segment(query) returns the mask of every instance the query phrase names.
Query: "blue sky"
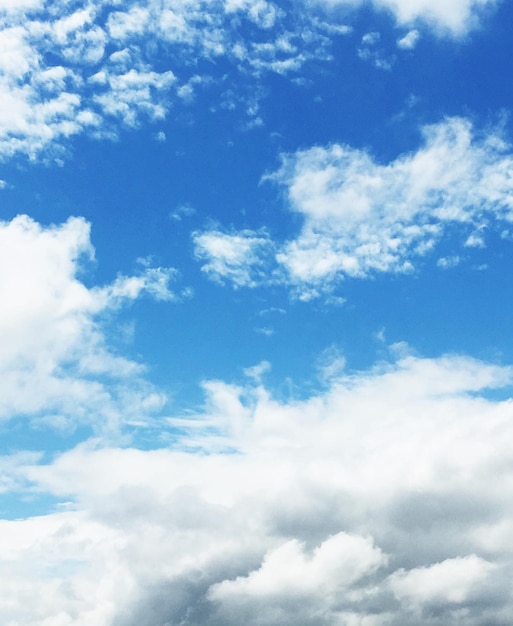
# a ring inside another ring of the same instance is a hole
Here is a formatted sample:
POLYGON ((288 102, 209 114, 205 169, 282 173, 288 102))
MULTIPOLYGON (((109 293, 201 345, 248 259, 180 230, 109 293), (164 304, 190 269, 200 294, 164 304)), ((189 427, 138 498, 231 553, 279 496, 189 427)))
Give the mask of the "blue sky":
POLYGON ((0 470, 0 622, 9 626, 287 626, 506 625, 512 613, 513 525, 511 466, 513 360, 511 266, 513 243, 512 6, 505 0, 298 0, 94 0, 0 0, 0 470))

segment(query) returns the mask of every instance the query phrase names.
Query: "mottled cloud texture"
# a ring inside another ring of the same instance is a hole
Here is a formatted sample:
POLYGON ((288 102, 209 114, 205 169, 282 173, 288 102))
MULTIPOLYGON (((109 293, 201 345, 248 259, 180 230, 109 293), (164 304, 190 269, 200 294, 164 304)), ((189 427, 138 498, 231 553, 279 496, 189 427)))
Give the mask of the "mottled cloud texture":
POLYGON ((404 273, 413 272, 420 259, 436 252, 437 247, 449 233, 458 234, 461 248, 486 246, 486 231, 508 234, 513 217, 511 170, 513 166, 512 148, 504 141, 499 131, 480 132, 465 118, 450 118, 440 123, 422 128, 423 144, 417 151, 405 154, 386 164, 379 163, 368 152, 339 144, 311 148, 283 156, 281 169, 265 178, 284 187, 289 210, 302 218, 302 225, 296 237, 282 242, 274 241, 268 233, 208 231, 194 236, 198 258, 207 260, 202 269, 213 278, 231 280, 238 286, 280 282, 287 285, 305 300, 331 290, 344 278, 368 278, 378 273, 404 273))
POLYGON ((439 625, 464 623, 478 626, 485 623, 506 624, 513 607, 509 584, 513 566, 510 479, 511 401, 488 400, 489 390, 511 385, 512 370, 463 357, 450 356, 434 359, 406 356, 395 362, 377 365, 373 371, 334 377, 326 391, 299 401, 277 401, 258 383, 238 387, 214 380, 205 385, 206 409, 186 420, 169 418, 184 434, 175 448, 148 450, 108 448, 94 442, 83 444, 46 464, 22 457, 3 458, 4 473, 19 488, 50 494, 62 500, 62 511, 31 519, 1 522, 4 560, 1 581, 10 601, 0 606, 4 623, 145 626, 160 624, 386 624, 439 625))
MULTIPOLYGON (((81 6, 65 1, 27 0, 23 2, 3 0, 0 5, 0 160, 22 153, 30 158, 61 159, 72 137, 85 133, 90 137, 115 138, 123 127, 134 128, 143 123, 163 121, 173 106, 191 103, 197 90, 226 79, 225 73, 216 74, 215 61, 227 62, 236 77, 227 88, 227 94, 237 92, 237 85, 249 75, 256 79, 267 73, 294 76, 309 60, 330 60, 332 39, 351 32, 344 20, 363 5, 360 1, 329 0, 284 7, 269 0, 172 0, 123 3, 101 0, 81 6), (344 8, 341 14, 333 9, 344 8)), ((493 0, 440 2, 375 0, 374 7, 392 14, 400 26, 418 22, 446 35, 459 37, 478 25, 481 12, 498 4, 493 0)), ((255 105, 246 104, 249 124, 261 124, 255 105)), ((412 48, 416 38, 411 35, 402 39, 402 47, 412 48)), ((235 99, 245 98, 241 92, 235 99)))

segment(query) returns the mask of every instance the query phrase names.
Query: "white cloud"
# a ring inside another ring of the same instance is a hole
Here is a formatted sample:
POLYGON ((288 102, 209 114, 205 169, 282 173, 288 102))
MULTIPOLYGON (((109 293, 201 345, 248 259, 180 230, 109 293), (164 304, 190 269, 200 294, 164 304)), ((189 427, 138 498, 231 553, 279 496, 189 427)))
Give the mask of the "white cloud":
MULTIPOLYGON (((379 10, 387 10, 393 14, 398 24, 403 25, 410 25, 420 21, 431 27, 439 34, 459 37, 464 35, 471 30, 479 26, 481 15, 487 11, 492 10, 499 4, 500 0, 453 0, 449 2, 442 0, 371 0, 374 7, 379 10)), ((363 4, 363 0, 316 0, 318 4, 322 5, 329 9, 340 7, 358 7, 363 4)))
POLYGON ((381 37, 379 32, 369 32, 364 35, 361 40, 363 44, 371 46, 373 46, 380 42, 381 37))
POLYGON ((149 70, 144 66, 137 69, 132 69, 122 74, 101 71, 90 78, 91 82, 106 88, 105 92, 94 96, 94 101, 103 111, 104 115, 119 118, 126 126, 133 127, 137 125, 142 114, 152 120, 164 119, 166 112, 166 103, 157 94, 166 93, 175 82, 176 78, 172 72, 157 73, 149 70))
POLYGON ((261 382, 263 376, 271 370, 271 366, 270 362, 266 361, 262 361, 254 366, 243 369, 245 376, 250 378, 257 382, 261 382))
POLYGON ((396 596, 401 600, 406 599, 414 603, 426 604, 431 602, 441 604, 447 603, 454 604, 464 604, 471 594, 481 587, 486 579, 494 568, 494 565, 483 559, 472 554, 465 557, 452 558, 428 567, 416 568, 406 573, 402 570, 394 574, 391 578, 391 586, 396 596))
POLYGON ((462 259, 456 255, 451 256, 439 258, 437 262, 437 266, 444 270, 452 268, 457 266, 461 263, 462 259))
POLYGON ((251 597, 260 602, 272 603, 273 597, 283 602, 284 597, 304 599, 307 595, 320 595, 320 602, 333 601, 333 596, 386 563, 386 557, 367 539, 342 532, 329 537, 309 555, 305 555, 304 546, 298 540, 293 539, 269 551, 264 557, 260 568, 246 576, 223 582, 213 586, 210 591, 210 597, 215 600, 233 599, 241 596, 245 598, 251 597))
POLYGON ((346 360, 339 350, 336 345, 332 345, 323 351, 318 360, 317 366, 321 380, 327 382, 340 376, 346 366, 346 360))
POLYGON ((186 218, 193 216, 196 212, 195 208, 188 204, 178 205, 173 211, 171 211, 169 215, 170 219, 174 220, 179 222, 186 218))
POLYGON ((478 248, 482 248, 486 247, 484 235, 482 232, 472 232, 466 240, 464 244, 465 247, 478 248))
POLYGON ((485 223, 511 219, 513 205, 511 199, 512 185, 508 172, 513 166, 510 149, 495 132, 480 137, 466 119, 452 118, 442 123, 424 128, 425 145, 416 152, 404 155, 385 165, 377 164, 368 153, 340 145, 311 149, 284 158, 283 167, 273 178, 286 186, 292 210, 302 215, 305 221, 300 235, 284 247, 278 257, 290 273, 292 280, 312 282, 340 274, 350 276, 365 276, 374 271, 409 271, 416 256, 425 255, 443 235, 447 227, 457 225, 463 230, 481 228, 485 223))
MULTIPOLYGON (((166 116, 173 104, 192 102, 194 93, 192 80, 207 80, 208 76, 198 76, 198 60, 223 58, 240 70, 239 79, 249 74, 254 78, 264 73, 292 74, 313 59, 329 60, 332 39, 348 33, 349 29, 337 20, 321 20, 313 15, 307 4, 299 3, 285 12, 277 3, 264 0, 227 0, 215 3, 205 0, 132 2, 129 8, 101 1, 79 8, 64 0, 54 3, 32 0, 16 3, 4 0, 0 28, 0 160, 22 153, 33 159, 52 147, 60 153, 74 135, 85 133, 98 137, 115 137, 121 124, 136 128, 143 120, 156 121, 166 116), (256 30, 255 38, 248 36, 256 30), (251 30, 243 27, 251 23, 251 30)), ((375 8, 389 8, 405 26, 421 18, 454 34, 462 34, 474 24, 481 9, 494 7, 495 0, 444 2, 376 0, 375 8)), ((359 55, 382 69, 390 69, 394 61, 375 49, 374 33, 365 36, 359 55)), ((417 30, 411 30, 397 45, 410 48, 415 44, 417 30)), ((357 11, 361 2, 342 2, 357 11)), ((215 64, 210 65, 215 76, 215 64)), ((232 84, 236 91, 241 85, 232 84)))
POLYGON ((357 51, 359 58, 364 61, 371 62, 378 69, 390 71, 395 61, 395 57, 387 57, 384 51, 378 47, 381 37, 380 32, 369 32, 364 35, 361 40, 361 45, 357 51))
POLYGON ((180 297, 168 289, 170 282, 176 279, 176 271, 171 269, 147 267, 137 275, 129 277, 120 276, 110 285, 88 288, 78 277, 86 262, 95 254, 90 241, 90 225, 82 218, 70 218, 65 224, 44 227, 26 216, 20 216, 9 222, 0 222, 0 323, 2 346, 0 358, 0 418, 6 420, 21 416, 42 424, 61 424, 72 428, 80 423, 103 429, 116 429, 139 414, 141 418, 160 408, 166 398, 143 380, 141 365, 117 355, 109 349, 99 317, 100 313, 147 293, 157 300, 174 300, 180 297), (104 377, 112 381, 107 386, 104 377))
POLYGON ((206 261, 201 269, 211 278, 218 281, 229 279, 237 287, 252 287, 265 278, 270 278, 266 271, 264 259, 272 249, 273 244, 264 231, 258 232, 246 230, 236 234, 230 234, 215 230, 202 233, 198 232, 193 235, 196 259, 206 261))
POLYGON ((203 412, 179 418, 185 438, 172 449, 148 450, 102 448, 90 441, 45 463, 25 454, 2 460, 5 491, 50 494, 62 500, 62 511, 28 519, 1 522, 0 540, 5 566, 0 569, 0 582, 10 601, 0 603, 0 618, 4 623, 121 626, 191 623, 232 626, 272 624, 330 626, 338 624, 441 626, 464 624, 506 623, 513 609, 509 587, 513 566, 511 411, 511 400, 487 400, 488 390, 513 384, 512 369, 452 355, 431 360, 406 356, 392 364, 380 364, 370 371, 333 376, 327 390, 302 400, 278 401, 256 380, 239 387, 213 380, 206 384, 207 401, 203 412), (215 432, 226 441, 226 453, 210 448, 215 432), (189 445, 204 446, 204 454, 189 451, 189 445))
MULTIPOLYGON (((252 255, 244 256, 244 273, 249 276, 251 264, 275 264, 273 278, 293 287, 301 298, 308 300, 330 290, 344 277, 365 278, 380 272, 403 273, 413 271, 418 260, 434 250, 447 231, 459 232, 464 246, 484 245, 486 228, 501 230, 513 220, 513 183, 510 175, 513 165, 511 147, 504 142, 499 132, 478 133, 467 119, 449 118, 443 122, 423 128, 424 144, 415 152, 405 154, 386 164, 378 163, 369 152, 338 144, 325 147, 316 147, 284 156, 280 170, 266 177, 285 187, 291 211, 300 215, 304 221, 296 238, 272 246, 270 239, 259 249, 251 243, 255 236, 246 232, 223 236, 223 244, 229 247, 231 242, 239 249, 252 248, 252 255), (252 259, 258 254, 269 256, 252 259)), ((230 278, 228 270, 219 264, 216 274, 230 278)), ((238 285, 259 283, 239 281, 238 285)), ((205 249, 205 258, 213 252, 205 249)))
MULTIPOLYGON (((195 83, 208 82, 208 76, 197 75, 198 59, 214 61, 222 57, 242 71, 242 75, 275 72, 282 74, 296 71, 311 58, 329 58, 330 39, 323 24, 312 19, 299 8, 293 9, 298 27, 289 31, 287 14, 274 3, 263 0, 244 0, 213 3, 205 0, 133 2, 129 7, 102 1, 80 8, 66 1, 10 3, 4 0, 0 28, 0 160, 22 152, 33 159, 52 147, 59 152, 74 135, 86 132, 95 137, 115 137, 120 125, 135 127, 145 120, 154 121, 165 117, 174 103, 193 101, 195 83), (241 27, 249 21, 252 29, 265 34, 265 43, 257 33, 254 40, 241 27)), ((215 65, 211 64, 211 71, 215 74, 215 65)))
POLYGON ((409 31, 406 35, 401 38, 397 40, 397 46, 404 50, 411 50, 415 48, 420 38, 420 34, 418 30, 414 29, 414 30, 409 31))

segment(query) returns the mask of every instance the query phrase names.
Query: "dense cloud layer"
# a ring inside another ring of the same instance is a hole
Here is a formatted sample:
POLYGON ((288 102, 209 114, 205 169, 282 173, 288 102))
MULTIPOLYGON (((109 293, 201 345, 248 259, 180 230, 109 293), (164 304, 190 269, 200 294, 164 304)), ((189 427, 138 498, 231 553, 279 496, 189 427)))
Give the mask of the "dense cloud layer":
POLYGON ((10 601, 0 606, 3 623, 140 626, 269 624, 459 625, 506 624, 513 607, 509 586, 513 563, 512 546, 511 401, 486 400, 487 390, 512 384, 511 369, 453 356, 433 360, 407 356, 394 363, 377 365, 373 371, 337 377, 326 392, 302 401, 277 402, 260 386, 235 387, 218 381, 208 383, 206 410, 180 424, 189 426, 177 448, 148 451, 81 445, 44 466, 13 458, 9 466, 35 490, 52 494, 67 503, 61 513, 1 524, 5 567, 1 581, 10 601), (187 451, 190 446, 204 448, 204 453, 187 451), (24 600, 31 588, 30 605, 24 600))

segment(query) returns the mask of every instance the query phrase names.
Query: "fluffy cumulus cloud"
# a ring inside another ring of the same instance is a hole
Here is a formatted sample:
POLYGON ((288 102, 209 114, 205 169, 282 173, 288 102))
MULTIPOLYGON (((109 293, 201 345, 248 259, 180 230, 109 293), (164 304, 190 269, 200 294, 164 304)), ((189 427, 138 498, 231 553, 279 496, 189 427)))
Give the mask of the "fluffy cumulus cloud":
POLYGON ((90 226, 83 218, 72 218, 60 225, 42 226, 27 216, 20 216, 8 222, 0 222, 0 333, 2 337, 2 348, 0 356, 0 420, 25 418, 49 427, 72 429, 79 425, 91 425, 96 429, 116 432, 127 421, 136 416, 141 417, 161 408, 165 398, 145 381, 141 365, 116 354, 109 346, 103 328, 101 315, 147 293, 158 300, 174 300, 180 297, 169 289, 177 273, 169 268, 146 267, 135 276, 118 276, 113 283, 100 287, 87 287, 80 278, 94 252, 90 239, 90 226))
MULTIPOLYGON (((368 152, 339 144, 312 148, 284 156, 280 170, 267 177, 284 187, 291 211, 301 216, 303 223, 297 236, 268 248, 268 263, 274 264, 274 272, 281 275, 282 282, 293 286, 305 299, 331 288, 343 277, 364 278, 378 272, 408 272, 414 269, 416 261, 434 249, 447 234, 460 233, 461 246, 485 246, 487 229, 506 229, 513 219, 512 183, 513 157, 510 148, 496 131, 478 133, 467 119, 451 118, 423 129, 424 143, 416 152, 405 154, 388 163, 380 163, 368 152)), ((203 255, 210 258, 207 268, 213 267, 221 252, 197 240, 203 255)), ((241 237, 246 238, 248 248, 256 233, 244 233, 222 236, 226 247, 231 239, 242 247, 241 237)), ((241 263, 252 264, 254 258, 246 254, 237 267, 242 276, 241 263)), ((222 273, 224 268, 218 263, 217 272, 222 273)), ((249 276, 250 268, 243 269, 249 276)))
POLYGON ((204 386, 207 398, 203 412, 170 420, 183 434, 174 448, 145 451, 85 443, 42 465, 24 454, 2 459, 3 472, 18 479, 3 489, 17 490, 21 480, 29 491, 49 493, 61 500, 61 510, 43 516, 1 522, 2 553, 0 618, 4 624, 129 626, 186 625, 316 625, 427 626, 507 624, 513 608, 508 582, 513 574, 511 453, 511 401, 498 399, 489 392, 513 383, 512 369, 452 355, 434 359, 406 356, 396 362, 380 364, 368 372, 339 374, 324 392, 302 400, 279 401, 257 380, 243 387, 212 380, 204 386))

